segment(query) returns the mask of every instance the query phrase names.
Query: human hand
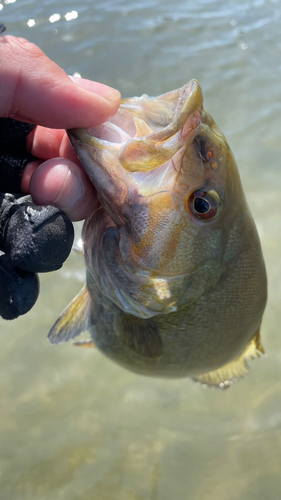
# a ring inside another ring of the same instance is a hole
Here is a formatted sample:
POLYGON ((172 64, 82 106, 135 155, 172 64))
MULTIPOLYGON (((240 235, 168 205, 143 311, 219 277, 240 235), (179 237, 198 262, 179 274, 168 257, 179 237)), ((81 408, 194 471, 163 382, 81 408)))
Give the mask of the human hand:
MULTIPOLYGON (((98 204, 94 188, 81 166, 69 142, 64 129, 76 127, 88 127, 101 123, 117 111, 120 99, 119 92, 104 85, 86 80, 68 77, 63 70, 47 58, 39 48, 23 39, 8 36, 0 38, 0 134, 1 165, 8 162, 9 185, 19 186, 21 193, 31 193, 33 200, 29 199, 16 200, 9 195, 2 195, 0 206, 0 313, 4 319, 13 319, 21 314, 25 314, 34 304, 39 294, 39 281, 36 273, 59 269, 69 253, 73 239, 73 229, 71 224, 62 212, 51 205, 61 208, 73 220, 79 220, 89 216, 98 204), (9 168, 13 159, 9 154, 18 146, 20 162, 17 157, 14 162, 16 168, 9 168), (28 122, 38 125, 30 134, 32 127, 28 122), (5 135, 11 124, 12 134, 5 135), (37 159, 26 164, 31 157, 28 153, 37 159), (14 122, 11 118, 27 123, 14 122), (24 162, 20 160, 24 152, 24 162), (8 153, 3 151, 7 145, 8 153), (15 179, 20 174, 22 179, 15 179), (40 204, 48 207, 35 206, 40 204)), ((0 171, 0 189, 5 183, 0 171)))
POLYGON ((35 45, 23 39, 10 36, 0 37, 0 116, 36 124, 37 128, 27 137, 27 149, 37 160, 28 164, 22 173, 21 189, 23 193, 30 193, 35 203, 41 205, 52 204, 62 209, 71 220, 80 220, 90 215, 98 203, 94 188, 79 162, 71 146, 64 129, 78 127, 90 127, 104 122, 117 111, 120 101, 120 95, 118 91, 102 84, 78 78, 70 77, 35 45))

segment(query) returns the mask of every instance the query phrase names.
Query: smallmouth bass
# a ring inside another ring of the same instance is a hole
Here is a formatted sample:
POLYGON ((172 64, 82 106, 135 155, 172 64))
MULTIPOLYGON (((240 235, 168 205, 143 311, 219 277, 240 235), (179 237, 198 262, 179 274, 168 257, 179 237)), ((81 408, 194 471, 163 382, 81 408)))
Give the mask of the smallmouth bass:
POLYGON ((51 344, 61 343, 74 338, 84 331, 89 330, 94 345, 107 356, 124 367, 141 374, 168 377, 190 377, 204 385, 226 388, 248 372, 247 360, 261 355, 263 351, 260 341, 259 332, 267 295, 266 273, 258 234, 244 195, 236 163, 225 137, 203 106, 202 90, 197 80, 192 80, 183 87, 155 98, 146 96, 124 99, 116 115, 102 125, 88 129, 73 129, 68 131, 70 140, 84 168, 97 190, 100 206, 84 223, 82 235, 84 259, 87 271, 86 285, 61 315, 49 333, 51 344))

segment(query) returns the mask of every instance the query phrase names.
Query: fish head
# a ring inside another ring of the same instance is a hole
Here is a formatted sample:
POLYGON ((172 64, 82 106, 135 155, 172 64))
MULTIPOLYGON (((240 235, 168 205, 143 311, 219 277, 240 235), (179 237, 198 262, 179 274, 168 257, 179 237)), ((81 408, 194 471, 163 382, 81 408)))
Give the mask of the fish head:
MULTIPOLYGON (((104 124, 87 129, 73 129, 68 131, 70 139, 86 171, 96 188, 101 205, 108 216, 104 225, 99 222, 99 230, 105 233, 111 225, 118 233, 118 267, 131 276, 136 289, 129 286, 126 292, 126 301, 133 290, 134 304, 132 310, 104 287, 104 292, 125 309, 145 317, 162 312, 171 312, 188 305, 218 283, 234 250, 227 244, 234 230, 235 241, 243 236, 243 229, 238 230, 233 222, 241 213, 248 217, 248 212, 235 160, 224 136, 210 115, 203 107, 202 89, 196 80, 192 80, 181 88, 157 97, 140 96, 123 100, 117 113, 104 124)), ((91 236, 92 224, 97 225, 97 217, 92 217, 87 223, 84 233, 86 261, 87 268, 92 272, 98 261, 87 247, 95 245, 91 236)), ((112 291, 112 283, 108 286, 112 291)))

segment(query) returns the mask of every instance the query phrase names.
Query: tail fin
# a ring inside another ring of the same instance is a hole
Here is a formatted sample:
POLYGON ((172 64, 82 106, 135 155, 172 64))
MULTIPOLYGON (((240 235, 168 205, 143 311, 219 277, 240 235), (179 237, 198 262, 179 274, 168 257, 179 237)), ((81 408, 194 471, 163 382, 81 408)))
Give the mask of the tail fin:
POLYGON ((229 388, 233 383, 246 376, 249 372, 249 368, 247 362, 248 360, 258 358, 264 354, 264 350, 260 342, 259 328, 253 338, 249 343, 241 356, 235 359, 218 369, 198 376, 199 377, 193 377, 193 380, 204 386, 211 386, 223 389, 229 388))

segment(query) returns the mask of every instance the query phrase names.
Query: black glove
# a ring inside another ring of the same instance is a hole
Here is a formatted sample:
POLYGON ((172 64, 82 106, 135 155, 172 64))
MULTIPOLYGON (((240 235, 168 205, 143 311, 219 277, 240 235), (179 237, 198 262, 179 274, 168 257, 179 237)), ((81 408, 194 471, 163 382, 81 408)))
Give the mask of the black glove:
POLYGON ((5 319, 13 319, 29 311, 36 301, 39 293, 39 280, 36 273, 56 270, 60 268, 70 253, 74 237, 73 225, 63 212, 57 208, 50 205, 43 207, 34 205, 30 196, 25 196, 17 199, 11 194, 2 191, 19 193, 22 172, 27 163, 34 159, 26 150, 26 137, 35 126, 9 119, 0 118, 0 192, 0 244, 0 315, 5 319))
POLYGON ((35 125, 18 121, 8 118, 0 118, 0 192, 22 193, 20 187, 22 173, 27 163, 36 159, 26 151, 26 137, 35 127, 35 125))

